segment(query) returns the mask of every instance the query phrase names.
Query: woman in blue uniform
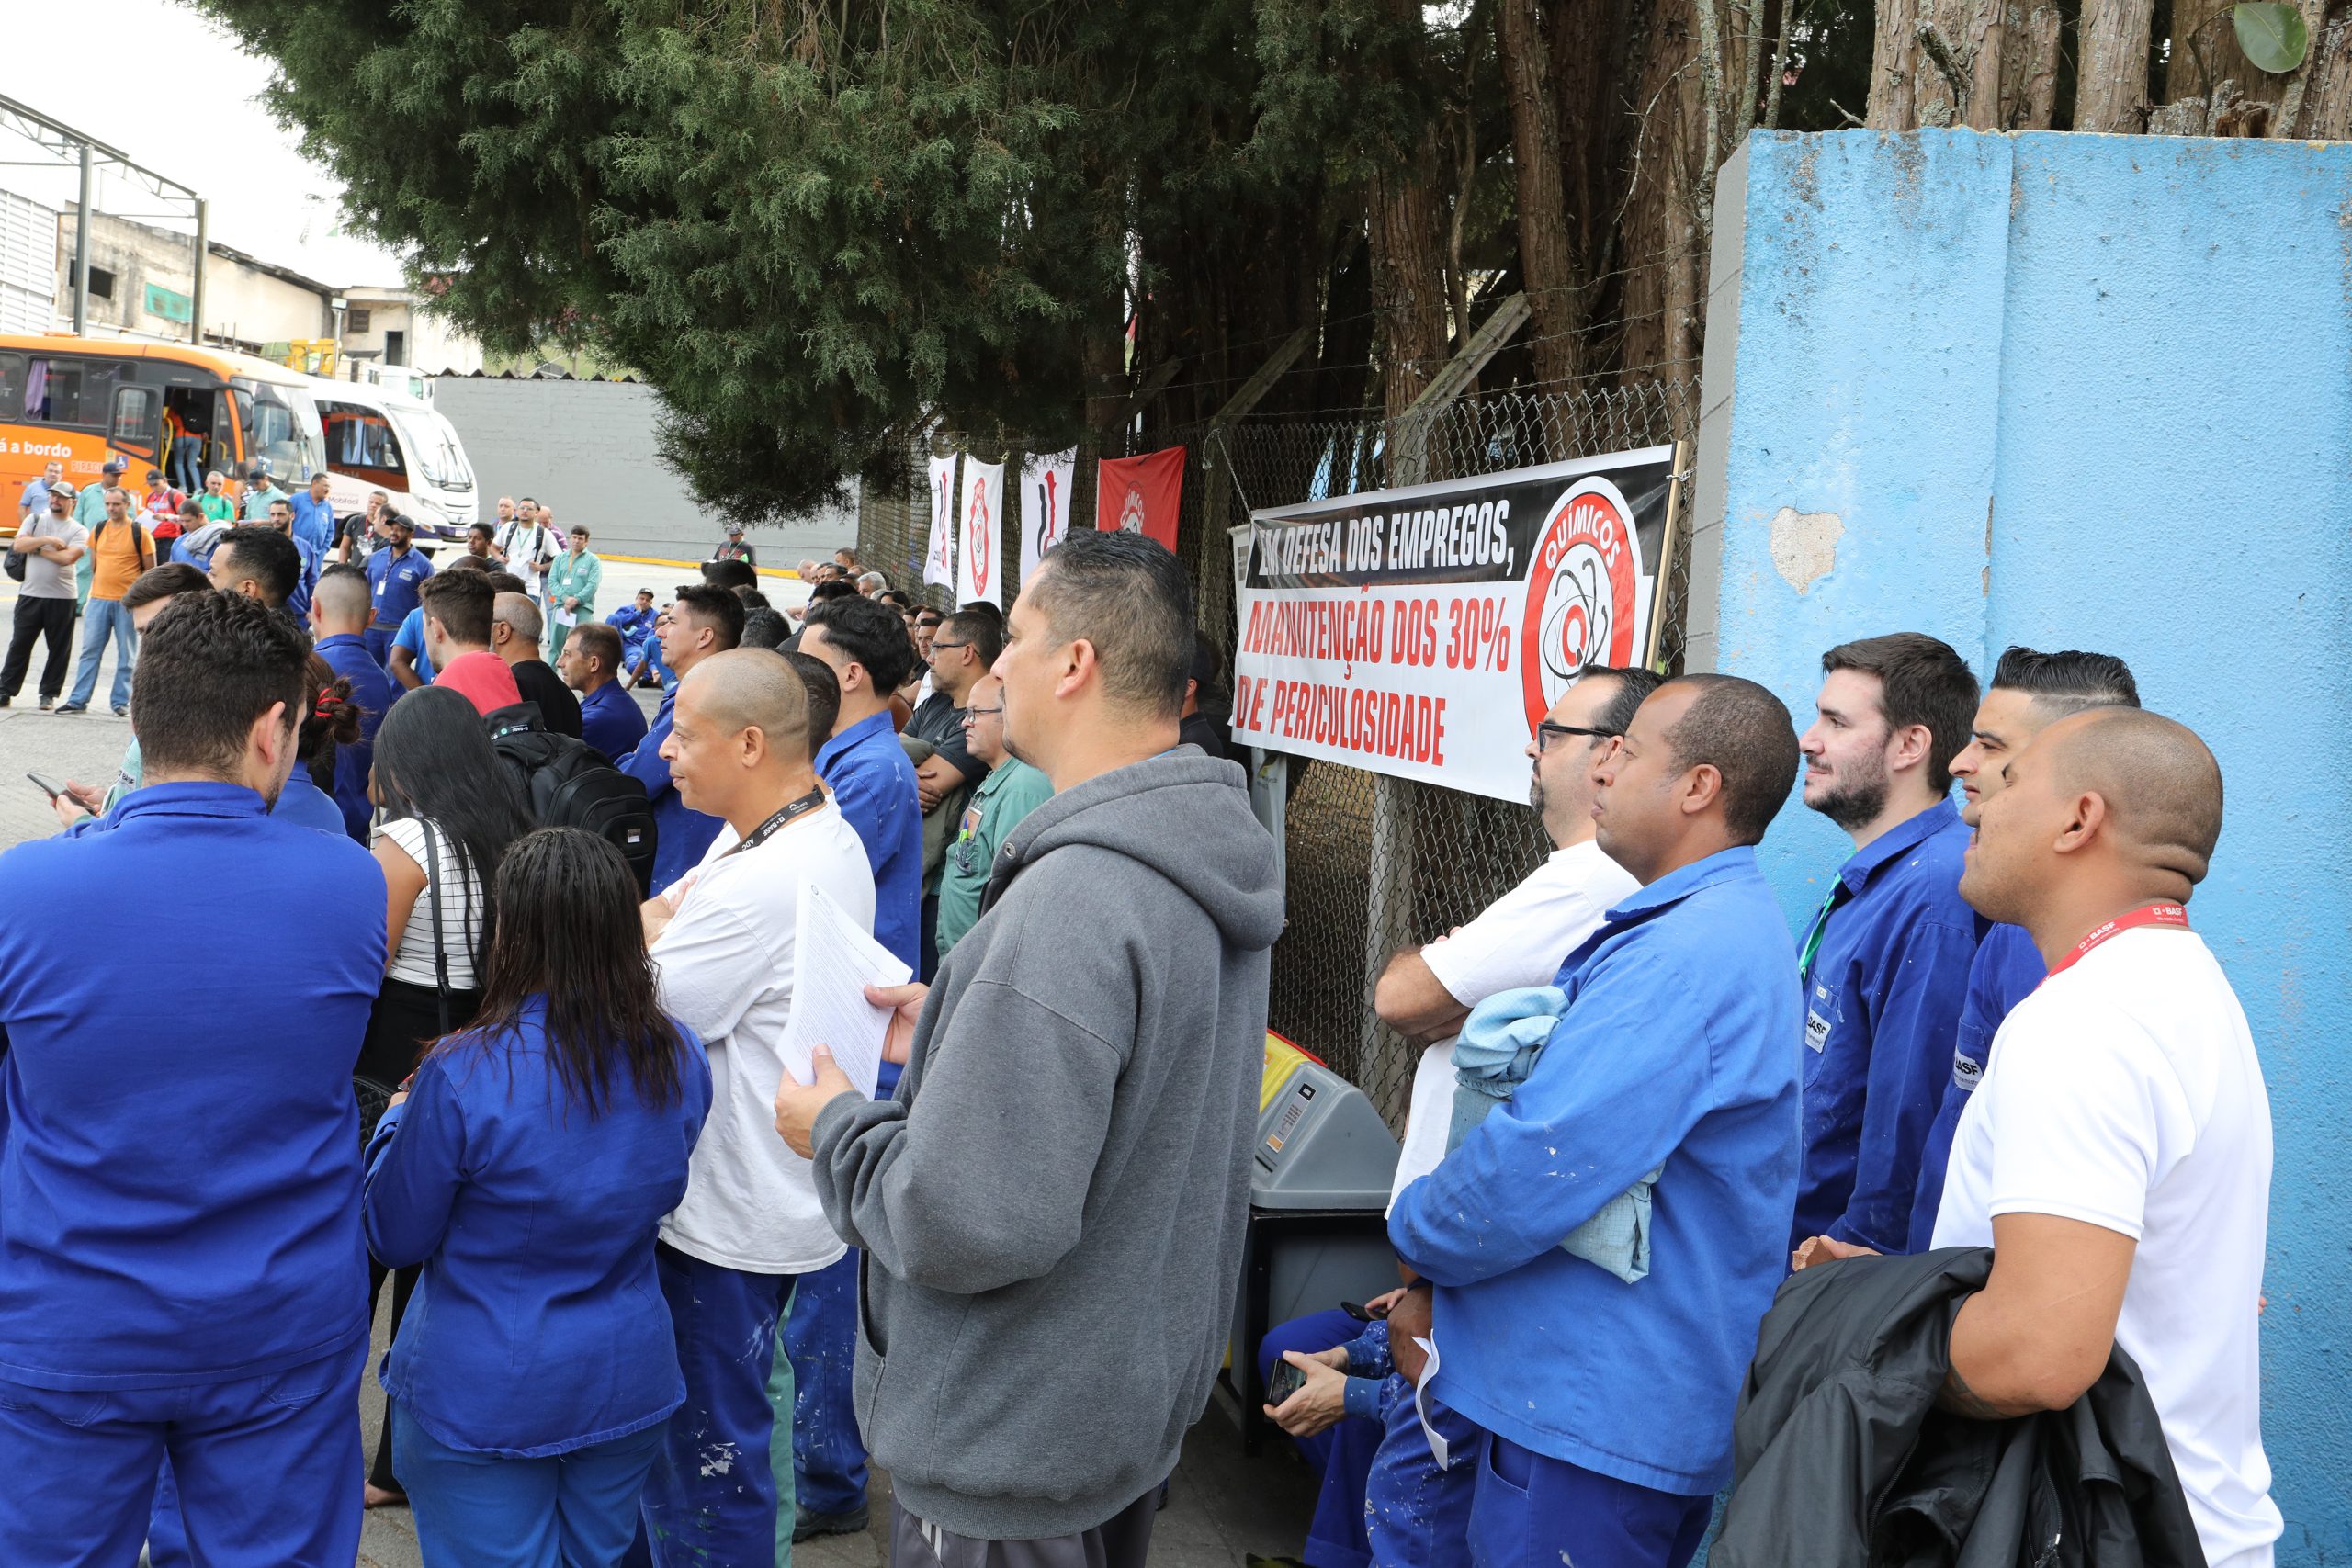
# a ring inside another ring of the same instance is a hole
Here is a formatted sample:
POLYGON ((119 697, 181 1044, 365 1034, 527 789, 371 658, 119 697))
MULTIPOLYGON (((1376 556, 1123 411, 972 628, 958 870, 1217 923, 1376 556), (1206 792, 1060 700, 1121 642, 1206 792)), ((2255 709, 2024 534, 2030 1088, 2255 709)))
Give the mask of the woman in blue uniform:
POLYGON ((364 1209, 368 1245, 380 1259, 424 1265, 416 1300, 381 1368, 397 1472, 407 1487, 424 1561, 478 1567, 616 1563, 631 1545, 640 1493, 670 1414, 684 1398, 671 1323, 655 1279, 655 1226, 685 1193, 689 1157, 711 1102, 710 1066, 695 1036, 658 1009, 632 874, 616 849, 582 830, 548 828, 517 841, 495 880, 500 919, 473 1026, 436 1043, 385 1114, 368 1149, 364 1209))

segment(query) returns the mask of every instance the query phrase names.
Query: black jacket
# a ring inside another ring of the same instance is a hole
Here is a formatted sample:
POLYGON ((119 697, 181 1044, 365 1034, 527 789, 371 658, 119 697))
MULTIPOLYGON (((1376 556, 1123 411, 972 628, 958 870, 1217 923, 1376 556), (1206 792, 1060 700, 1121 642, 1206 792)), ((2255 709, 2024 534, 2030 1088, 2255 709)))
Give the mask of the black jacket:
POLYGON ((1988 1248, 1948 1248, 1916 1257, 1860 1258, 1811 1267, 1784 1281, 1764 1323, 1736 1417, 1735 1485, 1710 1568, 2205 1568, 2201 1550, 2153 1405, 2137 1368, 2119 1347, 2098 1382, 2069 1409, 2004 1421, 1973 1421, 1934 1407, 1949 1370, 1950 1329, 1962 1301, 1985 1285, 1993 1255, 1988 1248))

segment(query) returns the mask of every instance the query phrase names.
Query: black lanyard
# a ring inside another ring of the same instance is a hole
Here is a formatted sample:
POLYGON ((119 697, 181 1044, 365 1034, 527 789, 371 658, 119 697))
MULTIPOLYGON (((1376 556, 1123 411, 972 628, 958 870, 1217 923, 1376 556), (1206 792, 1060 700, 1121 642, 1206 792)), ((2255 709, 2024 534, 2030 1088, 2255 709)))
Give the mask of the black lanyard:
POLYGON ((722 857, 760 846, 798 818, 823 807, 826 802, 824 791, 820 784, 806 795, 788 803, 729 850, 722 857))

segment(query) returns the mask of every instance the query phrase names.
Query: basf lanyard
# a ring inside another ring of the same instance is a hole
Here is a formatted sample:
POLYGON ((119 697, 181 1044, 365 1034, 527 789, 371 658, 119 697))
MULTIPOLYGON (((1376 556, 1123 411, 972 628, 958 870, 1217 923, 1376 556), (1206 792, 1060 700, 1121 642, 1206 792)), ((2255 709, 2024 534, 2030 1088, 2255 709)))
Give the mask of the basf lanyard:
POLYGON ((2073 965, 2098 945, 2129 930, 2148 926, 2159 926, 2188 930, 2189 923, 2185 908, 2179 904, 2160 902, 2141 907, 2103 923, 2086 935, 2068 954, 2051 969, 2043 984, 2073 965))
POLYGON ((826 797, 821 784, 803 795, 790 802, 770 817, 720 857, 758 847, 798 818, 821 807, 825 803, 826 797))

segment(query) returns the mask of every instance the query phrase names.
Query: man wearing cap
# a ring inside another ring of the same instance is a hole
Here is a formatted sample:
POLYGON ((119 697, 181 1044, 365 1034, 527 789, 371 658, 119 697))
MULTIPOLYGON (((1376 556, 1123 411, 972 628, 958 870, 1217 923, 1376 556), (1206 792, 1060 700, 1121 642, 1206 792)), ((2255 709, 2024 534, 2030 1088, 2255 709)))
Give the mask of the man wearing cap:
POLYGON ((268 522, 270 505, 274 502, 291 499, 288 492, 277 487, 266 464, 256 462, 247 472, 247 486, 243 501, 243 517, 247 522, 268 522))
POLYGON ((25 517, 9 548, 24 559, 25 577, 17 596, 10 643, 0 673, 0 707, 7 707, 19 691, 28 672, 35 638, 45 641, 45 660, 39 685, 42 711, 53 708, 69 673, 74 593, 72 568, 85 556, 87 532, 74 518, 75 490, 62 479, 52 479, 46 484, 44 514, 25 517))
POLYGON ((380 664, 389 664, 391 644, 408 615, 419 606, 420 586, 433 573, 432 562, 412 547, 413 523, 405 514, 391 513, 385 517, 382 525, 390 543, 367 558, 365 567, 373 611, 364 637, 367 652, 380 664))
POLYGON ((725 525, 725 537, 714 549, 711 558, 715 560, 741 560, 756 568, 755 548, 744 541, 744 526, 740 521, 729 521, 725 525))

